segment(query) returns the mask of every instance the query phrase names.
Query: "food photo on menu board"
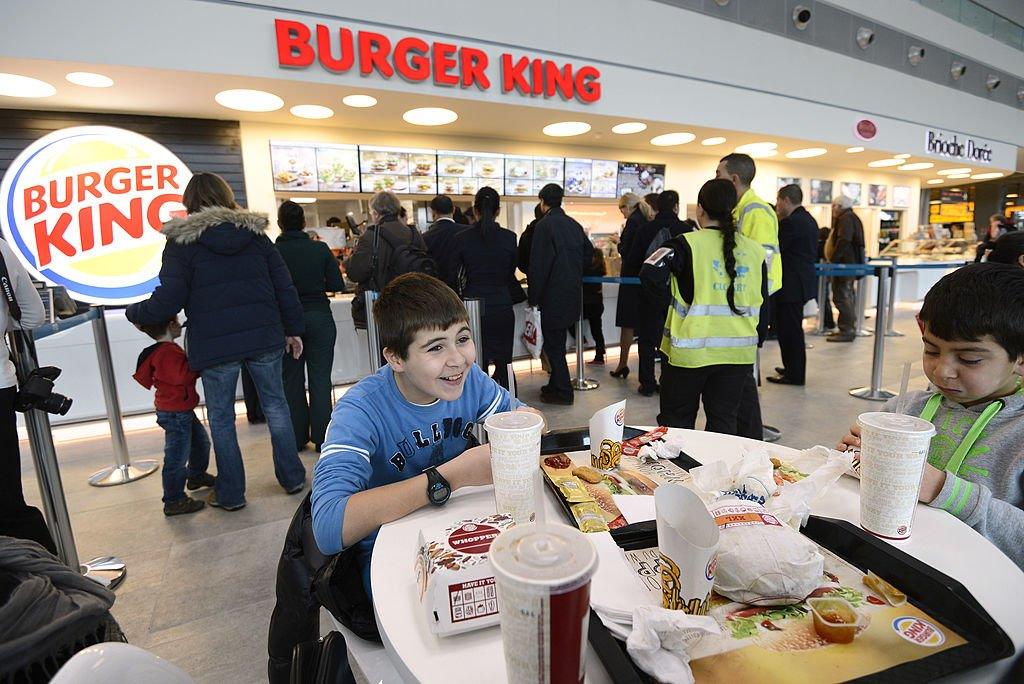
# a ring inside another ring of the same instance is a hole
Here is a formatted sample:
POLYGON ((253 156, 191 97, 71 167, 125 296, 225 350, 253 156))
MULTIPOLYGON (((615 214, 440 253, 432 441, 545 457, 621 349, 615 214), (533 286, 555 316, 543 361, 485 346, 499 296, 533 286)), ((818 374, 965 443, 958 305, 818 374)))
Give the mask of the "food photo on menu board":
POLYGON ((437 194, 437 156, 435 151, 418 149, 377 147, 359 147, 362 192, 376 192, 387 190, 397 193, 418 194, 437 194))
POLYGON ((627 192, 632 192, 641 196, 651 193, 659 193, 664 190, 665 180, 665 165, 631 162, 618 162, 616 196, 621 196, 627 192))
POLYGON ((565 195, 581 197, 591 197, 592 172, 593 170, 592 160, 588 159, 583 159, 567 158, 565 161, 565 195))
POLYGON ((886 185, 869 184, 869 189, 868 202, 869 206, 880 207, 887 206, 888 202, 887 192, 888 186, 886 185))
POLYGON ((339 145, 337 146, 316 146, 316 164, 319 192, 360 192, 358 169, 358 151, 356 145, 339 145))
POLYGON ((317 159, 315 146, 307 145, 271 142, 270 146, 274 191, 317 191, 317 159))
POLYGON ((862 183, 843 182, 841 185, 841 193, 845 196, 852 200, 853 206, 861 206, 862 202, 862 183))
POLYGON ((552 182, 562 184, 564 179, 564 168, 565 158, 543 157, 536 157, 534 160, 534 172, 533 176, 535 180, 542 181, 546 184, 552 182))
POLYGON ((810 204, 831 204, 833 197, 833 184, 831 180, 811 179, 810 184, 810 204))
POLYGON ((910 206, 911 190, 910 186, 894 186, 893 191, 892 206, 899 208, 907 208, 910 206))
POLYGON ((437 154, 438 192, 445 194, 453 194, 474 195, 481 186, 488 185, 494 187, 502 195, 504 184, 499 180, 504 170, 503 155, 495 153, 448 151, 440 150, 437 154))
POLYGON ((617 198, 617 184, 618 162, 613 160, 592 160, 591 181, 591 197, 600 198, 617 198))

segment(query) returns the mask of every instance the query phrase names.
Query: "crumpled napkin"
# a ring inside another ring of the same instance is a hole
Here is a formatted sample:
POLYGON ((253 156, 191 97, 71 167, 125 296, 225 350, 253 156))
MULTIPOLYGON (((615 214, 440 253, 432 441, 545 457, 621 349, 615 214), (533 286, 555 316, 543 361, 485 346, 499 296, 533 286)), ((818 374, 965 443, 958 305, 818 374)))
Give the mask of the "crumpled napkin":
POLYGON ((660 682, 667 684, 693 684, 694 680, 689 664, 691 650, 705 635, 722 633, 719 626, 713 617, 689 615, 681 611, 646 605, 634 609, 632 631, 627 641, 627 650, 636 665, 660 682))
POLYGON ((638 457, 641 462, 653 462, 659 459, 672 459, 677 458, 684 447, 681 439, 677 437, 668 437, 651 442, 642 446, 639 452, 638 457))

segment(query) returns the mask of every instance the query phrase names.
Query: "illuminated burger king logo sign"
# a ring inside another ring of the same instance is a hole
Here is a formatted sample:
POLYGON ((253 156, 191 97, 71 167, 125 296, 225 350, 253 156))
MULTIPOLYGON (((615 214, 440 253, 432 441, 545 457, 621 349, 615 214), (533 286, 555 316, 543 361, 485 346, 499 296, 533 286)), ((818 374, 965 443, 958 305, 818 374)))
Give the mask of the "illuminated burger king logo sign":
POLYGON ((64 286, 75 299, 98 304, 124 304, 143 299, 157 286, 164 238, 160 232, 162 223, 183 211, 180 198, 192 172, 167 148, 137 133, 112 127, 88 126, 68 128, 46 135, 27 148, 15 159, 0 184, 0 199, 3 203, 0 224, 15 254, 33 275, 49 283, 64 286))

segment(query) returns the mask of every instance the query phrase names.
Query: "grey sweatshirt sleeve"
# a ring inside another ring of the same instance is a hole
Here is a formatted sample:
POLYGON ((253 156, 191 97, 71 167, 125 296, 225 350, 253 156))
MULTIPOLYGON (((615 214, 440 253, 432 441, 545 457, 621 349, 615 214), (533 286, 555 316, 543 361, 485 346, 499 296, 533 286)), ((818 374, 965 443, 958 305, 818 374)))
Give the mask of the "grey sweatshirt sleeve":
MULTIPOLYGON (((927 505, 945 510, 969 525, 993 543, 1020 567, 1024 570, 1024 510, 1008 502, 995 498, 989 488, 983 484, 969 481, 947 472, 944 485, 937 497, 927 505)), ((1024 487, 1024 471, 1006 475, 1016 477, 1019 486, 1024 487)))

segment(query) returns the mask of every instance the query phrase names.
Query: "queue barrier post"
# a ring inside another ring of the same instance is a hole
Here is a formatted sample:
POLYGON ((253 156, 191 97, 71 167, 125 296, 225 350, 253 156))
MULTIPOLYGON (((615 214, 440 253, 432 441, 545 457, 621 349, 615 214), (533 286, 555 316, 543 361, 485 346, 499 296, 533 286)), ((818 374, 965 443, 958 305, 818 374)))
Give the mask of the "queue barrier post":
POLYGON ((378 330, 375 321, 373 314, 373 306, 378 296, 379 292, 367 290, 363 293, 366 313, 368 348, 368 356, 370 375, 375 373, 382 367, 381 358, 381 350, 378 330))
POLYGON ((898 256, 891 256, 892 265, 889 290, 887 324, 885 335, 891 337, 901 337, 905 334, 895 330, 896 300, 897 277, 898 267, 898 256))
POLYGON ((109 337, 103 307, 97 307, 98 315, 92 319, 92 327, 95 343, 102 390, 109 424, 115 463, 91 475, 88 480, 90 485, 99 487, 114 486, 134 481, 150 475, 159 469, 159 462, 155 460, 141 460, 132 462, 128 452, 111 355, 109 337))
POLYGON ((599 388, 600 384, 598 381, 585 377, 584 345, 583 340, 584 310, 583 312, 583 291, 581 285, 580 296, 580 311, 579 318, 576 324, 576 378, 572 380, 572 386, 575 391, 589 391, 599 388))
POLYGON ((871 336, 871 332, 865 328, 866 306, 867 274, 857 278, 855 285, 856 291, 856 314, 855 335, 863 337, 871 336))
POLYGON ((477 352, 476 358, 477 362, 486 373, 488 369, 487 362, 483 352, 484 350, 482 334, 482 323, 481 323, 483 304, 483 300, 476 298, 470 298, 462 300, 467 311, 469 320, 470 333, 475 345, 477 352))
POLYGON ((828 334, 829 331, 825 323, 827 315, 826 307, 831 307, 827 294, 828 275, 818 273, 818 288, 817 293, 818 311, 816 328, 810 334, 816 336, 822 336, 828 334))
MULTIPOLYGON (((56 546, 59 559, 66 565, 109 589, 115 588, 126 576, 126 564, 119 558, 112 556, 99 557, 81 564, 78 557, 48 416, 44 410, 32 409, 24 413, 30 448, 35 466, 44 516, 56 546)), ((27 377, 37 366, 34 340, 31 331, 13 331, 10 335, 10 349, 21 378, 27 377)))
POLYGON ((876 303, 875 330, 875 335, 870 386, 853 388, 848 392, 851 396, 872 401, 885 401, 896 395, 892 392, 881 387, 884 358, 886 315, 886 306, 888 299, 888 290, 893 265, 878 265, 875 270, 878 281, 878 287, 876 303))

